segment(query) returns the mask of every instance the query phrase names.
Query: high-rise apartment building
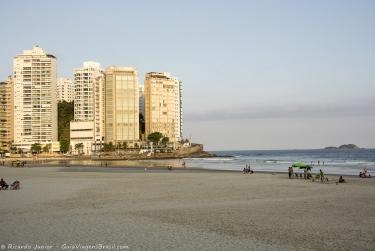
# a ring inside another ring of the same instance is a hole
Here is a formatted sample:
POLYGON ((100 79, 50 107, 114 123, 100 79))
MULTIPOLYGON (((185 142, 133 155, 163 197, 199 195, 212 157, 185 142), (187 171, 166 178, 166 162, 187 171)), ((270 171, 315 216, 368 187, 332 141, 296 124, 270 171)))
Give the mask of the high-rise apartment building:
POLYGON ((14 97, 14 138, 15 146, 24 150, 29 151, 32 144, 37 143, 45 144, 57 141, 57 108, 56 85, 57 80, 56 57, 45 52, 42 48, 36 46, 31 50, 26 50, 14 58, 13 65, 14 97))
POLYGON ((118 143, 124 143, 124 142, 132 144, 139 140, 139 91, 138 78, 136 69, 128 67, 119 67, 111 66, 106 69, 105 74, 105 138, 106 142, 111 142, 116 145, 118 143))
POLYGON ((57 83, 57 98, 59 102, 64 101, 68 102, 72 102, 74 99, 74 83, 72 79, 68 78, 58 78, 57 83))
POLYGON ((91 61, 84 62, 83 67, 74 69, 74 120, 70 124, 70 142, 73 152, 77 152, 74 145, 82 143, 83 145, 81 151, 84 153, 89 154, 93 151, 100 149, 104 138, 104 86, 103 71, 100 67, 99 63, 91 61))
POLYGON ((154 132, 159 132, 168 137, 171 142, 178 142, 182 137, 182 106, 181 83, 177 78, 173 77, 168 73, 151 72, 146 74, 144 87, 145 89, 145 132, 146 136, 154 132))
POLYGON ((94 103, 95 101, 95 87, 97 79, 103 75, 101 68, 99 63, 91 61, 83 62, 83 67, 74 69, 74 87, 75 91, 74 106, 74 121, 94 121, 95 107, 94 103))
POLYGON ((4 82, 0 82, 0 150, 9 150, 12 142, 14 138, 13 136, 14 118, 13 114, 14 110, 13 94, 14 92, 12 77, 8 77, 4 82))

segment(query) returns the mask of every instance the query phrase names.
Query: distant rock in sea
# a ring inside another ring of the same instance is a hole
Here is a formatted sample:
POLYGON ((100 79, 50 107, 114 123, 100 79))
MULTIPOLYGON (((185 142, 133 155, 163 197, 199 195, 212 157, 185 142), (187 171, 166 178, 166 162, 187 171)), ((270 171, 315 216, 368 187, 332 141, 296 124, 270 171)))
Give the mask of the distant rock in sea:
POLYGON ((359 149, 359 147, 354 144, 346 144, 342 145, 338 147, 331 146, 323 148, 328 150, 335 149, 359 149))
POLYGON ((345 144, 347 145, 343 145, 339 146, 339 149, 359 149, 359 147, 354 144, 345 144))

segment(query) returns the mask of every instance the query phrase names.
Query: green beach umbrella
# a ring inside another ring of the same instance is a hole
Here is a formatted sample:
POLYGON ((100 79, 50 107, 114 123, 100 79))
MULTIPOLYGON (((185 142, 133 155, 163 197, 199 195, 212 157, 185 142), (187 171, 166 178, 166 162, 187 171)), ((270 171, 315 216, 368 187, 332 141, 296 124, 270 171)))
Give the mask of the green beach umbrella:
POLYGON ((302 163, 295 163, 291 166, 294 167, 298 167, 299 169, 303 169, 310 170, 313 168, 311 167, 313 166, 302 163))

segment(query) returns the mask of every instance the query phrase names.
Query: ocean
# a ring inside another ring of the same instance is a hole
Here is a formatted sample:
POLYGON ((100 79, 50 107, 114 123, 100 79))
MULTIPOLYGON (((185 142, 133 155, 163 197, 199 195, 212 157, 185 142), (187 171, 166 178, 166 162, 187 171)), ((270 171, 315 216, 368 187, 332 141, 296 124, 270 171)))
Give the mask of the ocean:
MULTIPOLYGON (((287 172, 289 166, 296 162, 300 162, 313 165, 312 173, 318 173, 321 168, 326 174, 354 175, 358 175, 365 167, 371 175, 375 177, 375 149, 352 149, 348 150, 334 149, 314 149, 310 150, 254 150, 232 151, 213 151, 219 156, 228 156, 228 157, 193 159, 185 159, 186 165, 190 167, 197 167, 209 169, 228 170, 235 170, 242 171, 246 164, 250 164, 255 171, 270 172, 287 172)), ((293 169, 298 172, 298 167, 293 169)))

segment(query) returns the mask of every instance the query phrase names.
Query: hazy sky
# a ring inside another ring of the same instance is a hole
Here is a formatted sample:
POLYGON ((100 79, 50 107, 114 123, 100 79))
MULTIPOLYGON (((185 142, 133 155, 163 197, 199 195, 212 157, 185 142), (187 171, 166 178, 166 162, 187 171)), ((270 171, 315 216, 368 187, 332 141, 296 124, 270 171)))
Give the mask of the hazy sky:
POLYGON ((207 150, 242 149, 284 149, 313 148, 350 143, 375 149, 375 1, 314 0, 308 1, 164 1, 9 1, 1 0, 0 5, 2 20, 0 24, 1 39, 0 60, 0 78, 3 79, 12 72, 12 57, 37 44, 58 58, 58 75, 72 77, 73 68, 81 66, 83 61, 92 60, 100 62, 103 67, 114 65, 134 66, 138 69, 141 84, 146 71, 168 71, 183 81, 184 115, 184 136, 205 144, 207 150))

